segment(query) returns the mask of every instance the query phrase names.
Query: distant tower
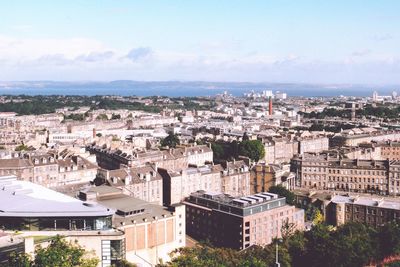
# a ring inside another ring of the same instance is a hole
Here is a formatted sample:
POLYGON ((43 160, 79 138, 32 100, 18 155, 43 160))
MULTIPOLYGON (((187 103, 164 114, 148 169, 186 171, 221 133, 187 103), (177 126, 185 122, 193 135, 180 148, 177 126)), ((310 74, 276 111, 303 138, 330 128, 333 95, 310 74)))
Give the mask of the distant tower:
POLYGON ((378 99, 378 94, 375 90, 372 95, 372 100, 376 102, 378 99))
POLYGON ((395 100, 397 99, 397 93, 398 92, 394 91, 392 93, 392 99, 395 100))
POLYGON ((356 104, 352 103, 351 114, 351 120, 354 121, 355 121, 356 117, 356 112, 355 105, 356 104))
POLYGON ((272 115, 273 111, 272 101, 272 97, 270 95, 269 100, 269 115, 272 115))

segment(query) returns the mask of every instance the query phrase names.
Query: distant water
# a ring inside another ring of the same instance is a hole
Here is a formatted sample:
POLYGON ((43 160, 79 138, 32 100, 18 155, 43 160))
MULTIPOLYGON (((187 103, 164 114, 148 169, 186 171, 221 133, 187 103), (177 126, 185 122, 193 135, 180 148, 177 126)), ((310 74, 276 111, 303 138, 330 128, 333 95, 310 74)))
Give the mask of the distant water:
POLYGON ((389 87, 369 88, 365 86, 334 86, 336 87, 328 86, 293 84, 281 84, 225 83, 197 82, 144 82, 118 81, 107 83, 79 83, 47 82, 40 84, 36 82, 27 82, 22 85, 16 84, 9 86, 0 86, 0 95, 86 95, 91 96, 95 95, 150 96, 154 95, 175 97, 184 96, 192 97, 195 96, 212 96, 221 93, 225 91, 236 96, 241 96, 246 92, 253 90, 259 92, 263 90, 269 90, 286 92, 290 96, 302 96, 306 97, 321 96, 326 97, 343 95, 346 96, 371 96, 373 91, 378 91, 379 95, 390 95, 397 87, 389 87))

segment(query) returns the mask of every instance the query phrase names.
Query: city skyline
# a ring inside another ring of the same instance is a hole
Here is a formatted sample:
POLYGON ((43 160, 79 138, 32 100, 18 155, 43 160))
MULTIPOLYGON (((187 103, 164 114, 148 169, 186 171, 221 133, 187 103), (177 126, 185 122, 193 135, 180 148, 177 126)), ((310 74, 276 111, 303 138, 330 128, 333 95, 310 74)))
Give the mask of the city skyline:
POLYGON ((0 14, 2 21, 0 28, 0 81, 40 80, 79 81, 83 80, 100 81, 120 80, 161 81, 165 80, 200 81, 261 82, 375 84, 400 84, 400 79, 397 74, 400 70, 400 56, 397 49, 400 40, 396 30, 400 25, 400 18, 396 13, 400 4, 395 1, 336 1, 332 3, 309 1, 293 2, 256 1, 249 3, 230 1, 189 3, 178 1, 148 3, 136 1, 129 2, 93 1, 59 2, 56 6, 47 1, 32 2, 24 1, 3 2, 0 14))

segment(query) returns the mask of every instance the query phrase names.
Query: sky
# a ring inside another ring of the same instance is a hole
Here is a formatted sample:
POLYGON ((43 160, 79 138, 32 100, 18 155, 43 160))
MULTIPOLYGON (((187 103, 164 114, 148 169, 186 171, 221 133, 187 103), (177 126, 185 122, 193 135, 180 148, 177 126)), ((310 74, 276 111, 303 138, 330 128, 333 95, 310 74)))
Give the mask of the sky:
POLYGON ((36 1, 0 0, 0 81, 48 80, 67 81, 100 81, 123 80, 156 81, 229 81, 252 82, 276 82, 395 85, 400 83, 400 0, 337 0, 333 1, 319 0, 273 0, 181 0, 140 0, 80 0, 36 1))

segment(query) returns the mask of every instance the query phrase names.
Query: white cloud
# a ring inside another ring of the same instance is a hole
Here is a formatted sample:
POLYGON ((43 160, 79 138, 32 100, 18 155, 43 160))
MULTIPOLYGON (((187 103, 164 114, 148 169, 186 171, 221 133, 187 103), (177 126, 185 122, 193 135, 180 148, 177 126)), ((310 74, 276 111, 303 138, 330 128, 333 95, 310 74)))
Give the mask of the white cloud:
POLYGON ((84 38, 58 39, 19 39, 0 35, 0 58, 22 60, 30 60, 47 55, 57 54, 61 54, 66 58, 72 59, 83 54, 89 54, 93 52, 102 52, 108 50, 106 46, 100 42, 96 40, 84 38))
POLYGON ((387 34, 374 34, 376 35, 372 36, 372 39, 379 42, 381 41, 385 41, 390 40, 394 38, 395 37, 391 34, 385 33, 387 34))
POLYGON ((126 56, 126 58, 127 58, 134 62, 140 61, 146 59, 148 59, 153 53, 152 49, 149 47, 138 47, 130 50, 126 56))
POLYGON ((347 59, 328 62, 318 62, 296 54, 278 55, 255 52, 242 54, 224 50, 222 45, 217 42, 204 48, 196 47, 195 51, 174 51, 162 50, 151 47, 137 45, 128 50, 119 50, 109 46, 97 40, 85 38, 55 39, 23 39, 0 35, 0 80, 107 80, 122 79, 145 80, 172 80, 181 79, 185 80, 244 81, 278 81, 283 82, 292 81, 315 82, 357 82, 361 83, 374 81, 400 82, 400 78, 396 73, 400 72, 400 61, 398 57, 388 54, 371 53, 369 49, 361 49, 350 54, 347 59))
POLYGON ((27 24, 22 24, 20 25, 15 25, 11 26, 11 29, 16 31, 25 32, 29 31, 34 28, 32 27, 34 26, 27 24))
POLYGON ((371 54, 371 50, 369 49, 364 49, 362 50, 354 51, 352 54, 352 56, 359 57, 361 57, 371 54))

